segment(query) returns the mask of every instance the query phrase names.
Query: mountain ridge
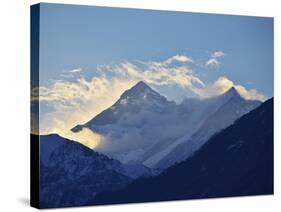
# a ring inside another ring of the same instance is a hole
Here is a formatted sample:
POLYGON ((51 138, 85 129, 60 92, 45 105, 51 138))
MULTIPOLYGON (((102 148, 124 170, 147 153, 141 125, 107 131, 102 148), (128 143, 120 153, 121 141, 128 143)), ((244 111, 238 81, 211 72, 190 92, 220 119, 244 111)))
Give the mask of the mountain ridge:
POLYGON ((215 135, 201 148, 191 157, 181 162, 170 167, 160 175, 146 179, 140 179, 133 182, 123 189, 119 191, 100 194, 93 200, 88 203, 95 204, 109 204, 139 202, 164 201, 205 198, 230 197, 234 196, 257 195, 273 194, 273 99, 269 99, 258 107, 240 118, 233 124, 215 135))
POLYGON ((156 167, 162 167, 166 168, 174 164, 175 162, 179 162, 187 158, 191 155, 205 143, 213 134, 218 132, 222 130, 232 124, 237 119, 260 105, 260 101, 246 100, 239 94, 237 90, 233 87, 227 92, 224 95, 217 97, 223 99, 223 103, 216 109, 212 113, 205 121, 203 121, 199 129, 184 142, 179 145, 164 158, 157 163, 156 167), (231 113, 227 112, 231 110, 231 113))
POLYGON ((91 128, 91 125, 101 125, 112 124, 116 123, 119 119, 117 113, 124 113, 127 105, 133 105, 137 108, 132 112, 138 112, 137 105, 142 103, 147 105, 152 104, 158 101, 163 104, 167 103, 168 104, 174 104, 174 102, 168 100, 150 87, 145 83, 143 81, 139 81, 139 82, 129 89, 125 90, 121 95, 119 99, 111 106, 95 116, 84 124, 80 124, 75 126, 70 130, 73 132, 77 132, 81 131, 83 127, 87 127, 91 128), (118 108, 120 111, 117 112, 118 108))
POLYGON ((40 136, 40 208, 46 208, 76 206, 82 205, 90 199, 94 197, 99 192, 119 189, 129 183, 133 180, 141 176, 149 176, 153 173, 147 168, 138 166, 130 166, 124 165, 118 161, 95 151, 77 142, 66 139, 55 134, 40 136))
MULTIPOLYGON (((257 101, 245 100, 234 87, 231 88, 223 94, 212 98, 204 99, 187 100, 180 104, 170 101, 151 88, 145 82, 141 81, 132 87, 124 92, 120 97, 113 105, 102 112, 83 125, 76 125, 71 131, 78 132, 84 128, 84 127, 101 134, 106 138, 104 143, 103 143, 95 149, 124 163, 137 164, 143 164, 152 168, 162 169, 167 167, 166 163, 170 165, 184 159, 183 154, 175 149, 180 149, 181 143, 188 141, 198 130, 204 131, 204 122, 209 128, 204 140, 202 136, 198 142, 194 141, 192 142, 203 144, 208 138, 212 134, 226 127, 238 118, 259 105, 261 103, 257 101), (220 122, 211 116, 216 113, 220 114, 220 122), (224 110, 218 113, 219 110, 223 105, 227 105, 224 110), (236 104, 242 107, 238 111, 236 104), (213 127, 211 123, 216 123, 217 127, 213 127), (176 148, 177 143, 180 145, 176 148), (167 159, 161 158, 165 156, 167 159), (228 101, 233 103, 228 104, 228 101)), ((193 150, 188 147, 184 147, 187 152, 193 152, 197 147, 193 144, 194 148, 193 150)))

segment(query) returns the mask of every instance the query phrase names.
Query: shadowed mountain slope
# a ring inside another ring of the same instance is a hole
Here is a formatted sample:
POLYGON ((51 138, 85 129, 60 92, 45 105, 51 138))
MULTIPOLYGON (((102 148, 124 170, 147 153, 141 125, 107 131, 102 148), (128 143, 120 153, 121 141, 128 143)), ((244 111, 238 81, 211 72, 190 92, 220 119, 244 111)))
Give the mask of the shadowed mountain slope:
POLYGON ((249 195, 256 195, 273 194, 273 98, 265 102, 260 106, 239 119, 233 124, 215 135, 201 148, 190 158, 182 162, 171 167, 161 174, 157 176, 145 179, 140 179, 133 182, 125 188, 120 191, 105 193, 98 195, 93 201, 87 202, 90 204, 104 204, 136 202, 159 201, 186 199, 225 197, 249 195))

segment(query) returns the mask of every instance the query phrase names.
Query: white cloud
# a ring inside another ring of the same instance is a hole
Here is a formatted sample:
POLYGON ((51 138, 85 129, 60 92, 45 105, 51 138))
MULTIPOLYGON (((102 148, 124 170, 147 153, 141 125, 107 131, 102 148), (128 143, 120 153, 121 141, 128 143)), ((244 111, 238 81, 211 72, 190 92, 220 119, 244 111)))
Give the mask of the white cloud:
POLYGON ((192 70, 185 66, 178 66, 174 67, 164 66, 166 67, 156 65, 152 63, 150 63, 143 68, 141 68, 131 63, 123 63, 116 67, 116 71, 125 78, 134 79, 132 80, 138 81, 142 80, 152 85, 175 85, 183 87, 192 89, 193 87, 200 86, 204 86, 204 83, 194 74, 192 70))
POLYGON ((82 68, 73 68, 75 69, 71 69, 63 70, 63 72, 59 75, 63 78, 70 78, 68 79, 72 78, 75 78, 77 75, 78 74, 81 72, 82 72, 82 68))
POLYGON ((74 68, 76 69, 64 70, 64 72, 69 73, 77 73, 82 71, 82 68, 74 68))
MULTIPOLYGON (((113 104, 125 90, 131 87, 139 81, 144 81, 152 86, 164 86, 168 85, 177 86, 191 90, 205 86, 204 82, 197 77, 190 68, 181 64, 192 62, 192 58, 182 55, 176 55, 163 61, 157 61, 143 62, 142 66, 127 62, 112 67, 108 65, 98 67, 98 72, 99 76, 96 76, 91 79, 76 76, 76 81, 65 78, 55 81, 50 85, 32 89, 31 94, 31 101, 38 100, 38 95, 40 95, 40 102, 48 106, 50 111, 44 113, 41 117, 40 121, 41 125, 40 129, 40 133, 45 134, 51 132, 62 132, 73 127, 77 124, 85 122, 113 104), (179 64, 170 64, 175 61, 179 62, 179 64)), ((68 74, 81 72, 82 68, 67 70, 68 74)))
POLYGON ((205 65, 208 67, 219 67, 221 63, 219 63, 221 62, 217 59, 222 57, 225 56, 225 53, 221 51, 216 51, 211 54, 211 58, 206 61, 205 65))
MULTIPOLYGON (((225 77, 221 77, 212 84, 208 85, 198 76, 193 71, 186 63, 192 62, 192 58, 182 55, 177 55, 162 61, 148 61, 136 63, 131 63, 127 62, 112 66, 106 65, 98 67, 97 76, 90 78, 79 77, 79 71, 73 71, 78 73, 76 81, 66 79, 54 81, 51 85, 38 88, 33 88, 31 92, 31 101, 37 101, 40 94, 40 104, 45 106, 49 109, 40 114, 40 134, 46 134, 52 132, 66 135, 68 130, 78 124, 84 123, 88 121, 103 110, 111 106, 120 96, 125 90, 133 86, 139 81, 144 81, 154 88, 158 88, 170 86, 180 88, 197 96, 203 98, 219 95, 228 90, 230 87, 235 86, 241 95, 248 99, 256 99, 263 100, 266 98, 254 89, 248 90, 241 85, 238 85, 225 77), (178 63, 172 64, 174 60, 178 63)), ((69 138, 74 135, 68 134, 69 138)))
POLYGON ((243 86, 235 83, 226 77, 219 77, 214 83, 207 86, 201 89, 196 89, 195 93, 196 92, 201 98, 207 98, 220 95, 224 93, 230 89, 232 87, 234 87, 238 92, 241 96, 248 100, 258 100, 263 101, 266 99, 264 95, 258 92, 257 90, 253 89, 247 89, 243 86))
POLYGON ((242 96, 246 99, 251 100, 256 100, 265 101, 266 99, 266 98, 263 94, 259 93, 256 89, 250 89, 248 90, 244 87, 240 85, 236 85, 234 86, 241 96, 242 96))
MULTIPOLYGON (((136 83, 136 81, 121 79, 108 79, 104 77, 95 77, 90 80, 88 80, 81 78, 74 82, 62 81, 63 80, 57 81, 49 87, 39 87, 40 98, 40 102, 46 105, 51 105, 51 111, 40 116, 40 134, 46 134, 52 132, 62 132, 75 126, 80 123, 84 123, 99 113, 106 108, 111 106, 116 101, 123 91, 132 86, 136 83)), ((32 91, 35 95, 38 91, 38 88, 32 91)), ((36 95, 31 99, 36 101, 36 95)))
POLYGON ((146 62, 140 61, 139 62, 145 65, 148 65, 156 67, 166 67, 170 65, 175 62, 182 63, 192 63, 194 62, 192 58, 188 56, 184 55, 177 54, 177 55, 171 57, 163 61, 150 61, 146 62))
POLYGON ((217 52, 213 52, 211 56, 213 58, 219 58, 225 56, 225 53, 221 51, 215 51, 217 52))
POLYGON ((213 58, 209 59, 206 63, 206 66, 213 66, 217 67, 221 64, 220 63, 217 59, 213 58))
POLYGON ((69 130, 61 130, 59 131, 59 135, 65 138, 81 143, 86 146, 93 149, 100 145, 101 143, 105 141, 105 137, 103 135, 96 133, 91 130, 87 128, 83 128, 82 130, 76 133, 73 132, 69 130))
POLYGON ((190 57, 183 55, 178 55, 180 54, 176 55, 167 59, 165 62, 165 63, 169 64, 175 61, 184 63, 191 62, 192 64, 193 60, 191 57, 190 57))

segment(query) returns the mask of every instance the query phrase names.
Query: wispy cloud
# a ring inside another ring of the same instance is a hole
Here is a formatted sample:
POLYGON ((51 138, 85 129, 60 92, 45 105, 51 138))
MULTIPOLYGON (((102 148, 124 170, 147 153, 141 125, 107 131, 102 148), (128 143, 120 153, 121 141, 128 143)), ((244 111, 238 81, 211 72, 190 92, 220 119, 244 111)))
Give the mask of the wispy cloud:
POLYGON ((64 70, 65 73, 78 73, 82 71, 82 68, 76 68, 72 69, 64 70))
MULTIPOLYGON (((75 76, 76 80, 71 80, 64 77, 63 79, 54 81, 51 85, 32 89, 32 100, 38 100, 38 94, 40 97, 40 102, 48 106, 50 111, 42 117, 40 121, 41 125, 41 133, 60 132, 64 133, 65 129, 69 129, 79 123, 83 123, 99 113, 106 108, 111 106, 120 96, 123 92, 141 80, 146 82, 151 86, 166 86, 168 85, 181 87, 185 89, 194 90, 198 88, 206 86, 186 64, 194 62, 190 57, 183 55, 176 55, 162 61, 146 61, 139 63, 134 63, 126 62, 112 66, 107 65, 96 67, 99 74, 89 79, 83 77, 78 75, 75 76)), ((78 69, 67 70, 67 74, 79 73, 82 69, 78 69)))
POLYGON ((153 62, 148 62, 144 67, 140 67, 135 64, 131 63, 123 63, 115 67, 115 71, 117 71, 120 77, 125 78, 132 79, 136 81, 140 81, 141 80, 146 82, 153 86, 154 85, 175 85, 180 86, 186 88, 193 89, 193 87, 204 86, 204 83, 194 73, 191 69, 186 66, 182 66, 182 65, 174 67, 175 66, 158 66, 160 65, 153 62))
POLYGON ((81 73, 83 69, 81 68, 76 68, 72 69, 69 69, 63 70, 63 72, 59 75, 63 78, 67 78, 71 79, 69 78, 74 78, 79 74, 81 73))
POLYGON ((225 56, 225 53, 221 51, 216 51, 212 53, 211 57, 214 58, 219 58, 225 56))
POLYGON ((170 64, 171 63, 175 61, 185 63, 191 62, 192 64, 193 60, 191 57, 190 57, 183 55, 178 55, 180 54, 176 55, 167 59, 164 63, 170 64))
POLYGON ((213 83, 203 88, 199 89, 196 90, 196 93, 202 98, 207 98, 220 95, 224 93, 230 89, 231 87, 235 87, 235 88, 239 93, 240 95, 246 99, 251 100, 258 100, 263 101, 267 98, 262 94, 257 91, 258 90, 252 89, 248 89, 241 85, 235 83, 226 77, 222 76, 223 77, 220 77, 213 83))
POLYGON ((184 55, 177 54, 177 55, 170 57, 163 61, 139 61, 140 63, 152 66, 159 67, 165 67, 169 66, 175 62, 185 64, 189 63, 193 63, 194 62, 192 58, 188 56, 184 55))
POLYGON ((213 66, 217 67, 221 64, 220 63, 217 59, 213 58, 212 58, 207 61, 206 62, 206 66, 213 66))
POLYGON ((220 64, 219 58, 223 57, 224 55, 225 57, 225 53, 221 51, 216 51, 211 54, 211 58, 206 61, 205 65, 208 67, 219 67, 221 63, 220 64))
MULTIPOLYGON (((39 99, 40 103, 48 107, 48 111, 40 116, 40 133, 44 134, 52 132, 62 133, 66 134, 67 130, 78 124, 84 123, 105 109, 111 106, 120 96, 125 90, 131 87, 140 80, 144 81, 154 88, 166 88, 170 86, 172 88, 180 88, 192 94, 201 98, 205 98, 222 94, 234 85, 241 95, 248 99, 254 99, 265 100, 264 96, 254 89, 247 89, 241 85, 235 83, 226 77, 220 77, 214 83, 206 82, 195 73, 188 65, 194 61, 190 57, 183 55, 176 55, 162 61, 150 61, 126 62, 111 66, 110 65, 98 66, 94 77, 90 78, 85 78, 78 74, 80 69, 73 69, 76 74, 75 81, 65 78, 55 81, 50 85, 32 89, 31 94, 31 100, 34 101, 39 99)), ((221 57, 223 53, 213 53, 215 58, 221 57)))
MULTIPOLYGON (((40 130, 41 134, 44 134, 52 132, 63 132, 67 129, 71 128, 77 124, 86 122, 92 117, 96 115, 106 108, 111 106, 116 101, 123 91, 132 86, 137 82, 137 81, 117 79, 110 79, 102 76, 100 77, 93 77, 92 79, 88 80, 82 77, 73 82, 61 80, 55 81, 50 87, 42 86, 31 91, 34 93, 39 92, 40 102, 48 106, 51 111, 41 116, 40 125, 40 130)), ((31 99, 36 101, 36 95, 31 99)))

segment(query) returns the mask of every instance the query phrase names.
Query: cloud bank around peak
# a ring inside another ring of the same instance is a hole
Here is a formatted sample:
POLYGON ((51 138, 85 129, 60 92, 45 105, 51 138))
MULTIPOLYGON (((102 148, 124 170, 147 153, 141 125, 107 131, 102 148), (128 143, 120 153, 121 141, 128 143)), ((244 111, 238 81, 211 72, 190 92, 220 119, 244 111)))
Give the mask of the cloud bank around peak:
MULTIPOLYGON (((95 75, 86 78, 80 75, 82 68, 70 70, 70 73, 75 73, 75 79, 63 78, 55 81, 51 84, 31 89, 32 101, 39 99, 40 103, 46 110, 40 114, 40 134, 46 134, 52 132, 61 133, 65 134, 65 130, 86 122, 105 109, 111 106, 120 96, 123 92, 133 86, 139 81, 143 81, 155 89, 163 87, 171 89, 175 88, 179 88, 201 98, 206 98, 222 94, 230 88, 234 86, 245 99, 253 99, 264 100, 266 97, 254 89, 248 89, 241 85, 235 83, 223 75, 213 82, 205 82, 194 70, 194 61, 191 57, 184 55, 176 55, 161 61, 147 61, 125 62, 111 66, 109 65, 98 66, 95 71, 95 75)), ((212 58, 215 59, 225 56, 223 52, 217 51, 212 54, 212 58)), ((174 99, 170 96, 169 99, 174 99)))
POLYGON ((235 83, 226 77, 222 76, 223 77, 220 77, 213 83, 207 86, 202 89, 199 89, 196 91, 198 95, 202 98, 207 98, 220 95, 226 92, 232 87, 234 87, 242 97, 248 100, 256 100, 263 101, 267 98, 262 94, 260 93, 255 89, 248 89, 241 85, 235 83))

